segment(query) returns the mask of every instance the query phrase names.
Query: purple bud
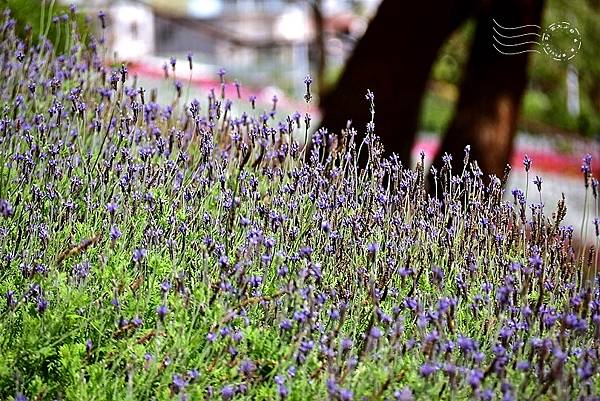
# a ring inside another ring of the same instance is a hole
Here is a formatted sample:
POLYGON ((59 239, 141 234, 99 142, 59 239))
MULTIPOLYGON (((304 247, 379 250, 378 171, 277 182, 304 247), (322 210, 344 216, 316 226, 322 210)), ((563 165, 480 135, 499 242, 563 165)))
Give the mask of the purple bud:
POLYGON ((287 398, 288 394, 288 390, 286 386, 283 384, 278 384, 278 393, 280 397, 282 400, 287 398))
POLYGON ((164 319, 168 313, 169 312, 168 308, 164 305, 160 305, 157 309, 156 311, 158 316, 161 321, 164 321, 164 319))
POLYGON ((160 288, 161 292, 164 294, 168 293, 168 292, 171 288, 171 283, 167 280, 165 280, 161 283, 160 288))
POLYGON ((353 400, 353 393, 351 390, 347 389, 340 389, 339 392, 339 397, 341 401, 349 401, 353 400))
POLYGON ((10 311, 11 310, 15 307, 17 303, 14 297, 14 291, 10 290, 6 292, 6 299, 7 307, 10 311))
POLYGON ((520 360, 516 363, 516 367, 518 370, 525 371, 529 370, 530 366, 530 365, 529 361, 525 360, 520 360))
POLYGON ((37 306, 36 308, 39 313, 44 313, 47 309, 48 305, 48 301, 40 297, 37 301, 37 306))
POLYGON ((438 367, 436 365, 429 362, 426 362, 421 366, 420 371, 421 376, 422 376, 426 378, 430 376, 437 371, 438 367))
POLYGON ((9 201, 4 199, 0 199, 0 216, 7 218, 13 216, 14 212, 13 208, 9 201))
POLYGON ((188 383, 184 378, 184 377, 178 374, 173 374, 172 379, 170 386, 174 393, 177 394, 181 391, 186 387, 188 383))
POLYGON ((228 400, 232 399, 235 394, 235 390, 234 386, 230 385, 226 385, 222 388, 221 393, 221 395, 223 399, 224 400, 228 400))
POLYGON ((106 16, 105 12, 102 10, 100 10, 98 14, 98 17, 101 23, 102 30, 106 28, 106 19, 105 21, 106 16))
POLYGON ((341 342, 341 344, 342 350, 346 351, 351 349, 353 345, 353 341, 349 338, 344 338, 341 342))
POLYGON ((369 254, 373 255, 377 252, 379 248, 379 244, 375 243, 370 243, 367 248, 369 254))
POLYGON ((110 238, 112 241, 116 241, 117 239, 121 237, 122 234, 116 225, 114 225, 111 227, 110 234, 110 238))
POLYGON ((111 202, 106 204, 106 209, 109 214, 113 215, 116 213, 117 209, 117 204, 113 202, 111 202))
POLYGON ((369 335, 371 338, 378 339, 382 336, 383 333, 382 332, 378 327, 374 326, 370 329, 369 335))
POLYGON ((530 170, 532 163, 532 161, 526 153, 523 160, 523 164, 525 168, 526 173, 527 172, 530 170))
POLYGON ((199 377, 199 373, 198 370, 194 369, 190 370, 188 370, 187 374, 190 379, 192 382, 198 378, 199 377))
POLYGON ((189 69, 192 70, 193 59, 193 55, 192 52, 188 52, 187 54, 187 58, 189 65, 189 69))
POLYGON ((226 70, 224 68, 220 68, 218 72, 218 73, 221 83, 224 83, 224 77, 226 74, 226 70))
POLYGON ((286 319, 282 320, 279 326, 281 330, 287 331, 291 329, 292 327, 292 323, 290 320, 286 319))
POLYGON ((414 401, 414 397, 412 392, 409 387, 405 387, 401 390, 397 390, 399 391, 394 392, 394 397, 396 401, 414 401))
POLYGON ((476 370, 471 371, 471 372, 468 378, 469 385, 470 385, 472 389, 477 389, 480 385, 484 375, 482 371, 476 369, 476 370))
POLYGON ((141 261, 146 257, 147 253, 146 249, 142 248, 138 248, 133 251, 132 258, 133 262, 137 263, 141 261))

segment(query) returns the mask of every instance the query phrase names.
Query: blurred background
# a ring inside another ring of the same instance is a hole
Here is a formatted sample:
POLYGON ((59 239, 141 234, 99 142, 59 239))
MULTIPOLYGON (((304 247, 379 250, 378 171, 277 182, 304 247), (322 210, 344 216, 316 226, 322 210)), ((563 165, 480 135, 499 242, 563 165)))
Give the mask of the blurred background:
MULTIPOLYGON (((316 120, 319 116, 319 95, 333 87, 354 47, 365 31, 381 0, 67 0, 57 2, 64 7, 74 3, 80 12, 91 17, 91 30, 101 30, 96 16, 101 9, 107 16, 106 38, 109 50, 115 61, 127 61, 130 70, 146 88, 157 87, 161 95, 170 98, 174 92, 172 83, 164 79, 163 65, 173 56, 178 60, 177 78, 190 86, 190 96, 206 96, 208 90, 219 87, 218 69, 226 68, 228 82, 240 81, 244 97, 254 94, 268 111, 274 94, 278 97, 278 109, 283 113, 310 111, 316 120), (308 106, 302 101, 305 90, 304 78, 309 73, 313 78, 314 98, 308 106), (187 52, 193 53, 194 67, 191 75, 187 66, 187 52)), ((538 174, 544 178, 543 201, 552 209, 564 191, 569 208, 567 223, 580 227, 585 192, 580 170, 581 159, 585 153, 592 153, 595 172, 600 163, 600 0, 546 0, 542 28, 554 22, 568 21, 579 30, 583 44, 576 57, 567 62, 556 62, 541 54, 533 54, 530 60, 528 85, 522 104, 515 149, 512 157, 513 173, 508 188, 525 187, 522 159, 526 153, 534 160, 530 181, 538 174)), ((422 149, 432 156, 439 143, 439 135, 445 131, 451 119, 458 95, 458 89, 467 59, 475 25, 471 20, 455 32, 442 48, 432 69, 419 116, 419 136, 413 151, 415 155, 422 149)), ((4 0, 12 9, 16 19, 25 20, 35 26, 39 21, 39 0, 4 0)))

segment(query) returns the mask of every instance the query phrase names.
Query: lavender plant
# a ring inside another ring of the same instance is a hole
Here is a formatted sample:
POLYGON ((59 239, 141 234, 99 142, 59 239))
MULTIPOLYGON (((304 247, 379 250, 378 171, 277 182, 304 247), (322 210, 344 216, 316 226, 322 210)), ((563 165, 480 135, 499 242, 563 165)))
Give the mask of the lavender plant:
MULTIPOLYGON (((38 43, 15 36, 15 23, 6 11, 1 24, 0 217, 0 356, 0 399, 19 400, 189 399, 240 400, 430 400, 434 399, 505 400, 600 400, 599 360, 600 306, 594 248, 576 254, 572 228, 560 224, 566 213, 564 198, 549 218, 542 203, 531 202, 519 188, 512 191, 513 199, 503 200, 505 177, 485 180, 475 161, 457 175, 448 154, 440 171, 432 169, 436 184, 432 197, 425 189, 425 154, 414 169, 404 168, 395 157, 384 160, 372 121, 365 141, 356 145, 352 126, 338 138, 321 129, 313 135, 311 154, 301 138, 308 134, 310 115, 278 116, 275 105, 261 114, 255 97, 250 99, 252 112, 232 115, 232 105, 246 99, 225 99, 226 70, 219 71, 221 89, 185 104, 178 77, 188 65, 172 59, 165 67, 165 79, 173 82, 175 97, 169 105, 156 104, 156 95, 141 88, 124 65, 111 66, 106 60, 102 37, 80 38, 69 15, 55 22, 67 36, 64 55, 43 36, 38 43), (368 155, 367 169, 359 169, 356 163, 362 152, 368 155)), ((582 172, 597 211, 597 180, 591 176, 590 159, 585 157, 582 172)), ((366 97, 373 113, 374 96, 370 91, 366 97)), ((309 77, 305 101, 311 101, 309 77)), ((536 177, 536 190, 542 191, 542 180, 536 177)), ((104 28, 104 13, 97 23, 104 28)))

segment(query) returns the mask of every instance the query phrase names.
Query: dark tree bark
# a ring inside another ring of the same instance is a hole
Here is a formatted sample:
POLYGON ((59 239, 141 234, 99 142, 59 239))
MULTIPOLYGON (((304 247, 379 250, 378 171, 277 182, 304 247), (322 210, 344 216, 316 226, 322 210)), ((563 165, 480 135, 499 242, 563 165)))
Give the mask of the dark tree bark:
POLYGON ((456 29, 468 15, 468 8, 465 1, 455 0, 415 1, 383 0, 377 12, 347 63, 344 71, 335 88, 321 100, 323 115, 321 126, 327 128, 330 134, 339 134, 350 118, 359 135, 358 141, 362 140, 370 117, 369 106, 365 97, 368 88, 375 94, 375 132, 382 138, 386 157, 395 152, 403 162, 408 162, 417 126, 421 99, 425 89, 430 69, 441 46, 450 33, 456 29))
POLYGON ((505 167, 509 161, 513 148, 513 142, 521 101, 527 83, 527 66, 529 53, 508 56, 501 54, 492 47, 492 17, 506 26, 517 26, 531 24, 540 25, 543 5, 543 0, 496 0, 478 10, 476 31, 472 45, 469 60, 460 89, 460 95, 453 120, 445 134, 434 164, 440 166, 442 157, 445 152, 454 155, 453 164, 458 172, 462 171, 463 152, 466 145, 471 145, 471 159, 476 159, 485 175, 494 174, 501 178, 505 167))
POLYGON ((358 141, 364 137, 365 127, 370 118, 369 109, 364 96, 368 88, 375 93, 375 131, 382 139, 386 157, 395 152, 405 164, 409 162, 418 122, 420 105, 432 65, 441 46, 453 31, 469 17, 477 17, 477 27, 454 118, 447 131, 434 163, 438 165, 445 151, 454 155, 455 167, 461 167, 464 146, 471 145, 471 157, 477 159, 484 173, 501 175, 510 155, 522 95, 526 84, 528 54, 509 56, 498 53, 492 46, 492 17, 507 25, 540 24, 543 0, 422 0, 414 2, 383 0, 376 15, 356 47, 335 89, 322 99, 323 120, 321 125, 337 135, 345 126, 348 119, 352 119, 353 125, 359 133, 358 141))

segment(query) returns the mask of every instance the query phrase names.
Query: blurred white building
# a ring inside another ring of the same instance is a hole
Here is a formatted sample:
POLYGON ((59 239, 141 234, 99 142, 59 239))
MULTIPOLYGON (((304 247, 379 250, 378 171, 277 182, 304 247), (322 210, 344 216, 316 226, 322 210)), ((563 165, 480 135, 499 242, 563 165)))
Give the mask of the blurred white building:
POLYGON ((155 50, 154 14, 151 8, 147 5, 135 3, 118 3, 110 7, 109 12, 112 23, 110 33, 111 31, 110 43, 114 53, 116 53, 116 59, 139 60, 148 55, 154 54, 155 50))
POLYGON ((74 1, 81 9, 93 15, 102 9, 108 15, 107 39, 112 51, 120 59, 139 61, 151 55, 184 58, 188 51, 193 52, 196 61, 217 66, 224 66, 239 78, 249 80, 259 85, 277 83, 284 86, 294 81, 294 87, 283 88, 302 94, 303 88, 303 77, 311 71, 310 59, 315 45, 315 26, 312 5, 318 3, 324 19, 325 51, 333 65, 341 65, 351 50, 355 41, 365 30, 369 19, 381 0, 78 0, 74 1))

